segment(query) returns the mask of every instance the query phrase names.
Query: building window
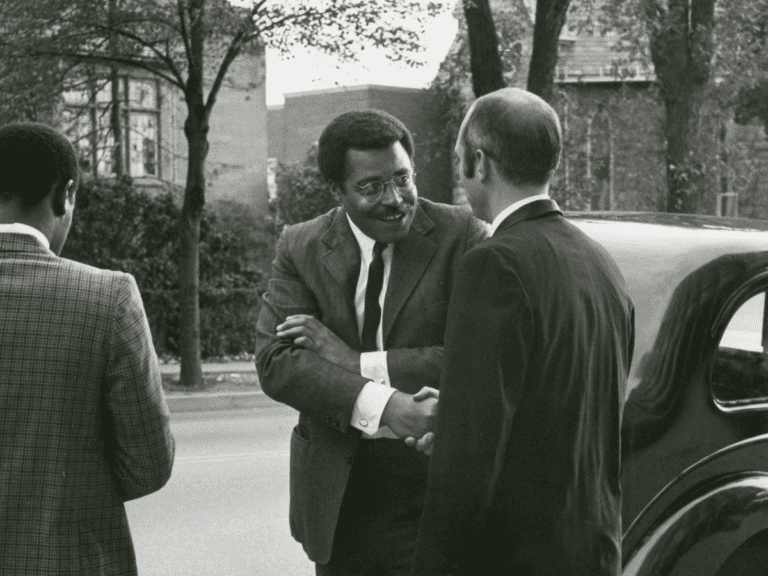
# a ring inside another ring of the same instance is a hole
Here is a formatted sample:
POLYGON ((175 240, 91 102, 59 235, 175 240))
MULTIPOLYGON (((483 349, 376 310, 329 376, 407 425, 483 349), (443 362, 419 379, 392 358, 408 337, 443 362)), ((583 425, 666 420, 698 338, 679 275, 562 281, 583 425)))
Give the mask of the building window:
MULTIPOLYGON (((67 133, 77 149, 82 170, 95 176, 109 176, 115 174, 115 150, 113 132, 111 125, 112 87, 108 80, 95 81, 86 89, 69 91, 64 94, 64 121, 67 133)), ((133 177, 160 177, 159 152, 160 130, 160 96, 158 80, 121 77, 119 83, 121 112, 122 162, 125 167, 125 173, 133 177)))

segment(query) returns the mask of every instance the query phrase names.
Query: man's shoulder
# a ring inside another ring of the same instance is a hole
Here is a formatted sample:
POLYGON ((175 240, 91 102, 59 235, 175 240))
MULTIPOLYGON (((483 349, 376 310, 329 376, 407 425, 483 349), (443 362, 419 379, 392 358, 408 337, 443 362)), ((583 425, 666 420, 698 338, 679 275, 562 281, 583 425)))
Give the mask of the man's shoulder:
POLYGON ((423 211, 425 215, 435 222, 438 225, 465 224, 470 221, 475 219, 471 209, 468 205, 452 205, 434 202, 425 198, 418 198, 417 201, 418 208, 423 211))
POLYGON ((466 205, 452 205, 436 203, 426 199, 418 198, 418 208, 423 216, 415 224, 418 230, 422 231, 442 242, 452 238, 457 240, 465 238, 468 246, 474 245, 487 236, 488 230, 487 225, 474 216, 470 207, 466 205))
POLYGON ((308 237, 308 238, 320 235, 329 229, 336 218, 342 210, 340 206, 337 206, 325 213, 310 220, 294 224, 285 225, 282 235, 294 238, 308 237))

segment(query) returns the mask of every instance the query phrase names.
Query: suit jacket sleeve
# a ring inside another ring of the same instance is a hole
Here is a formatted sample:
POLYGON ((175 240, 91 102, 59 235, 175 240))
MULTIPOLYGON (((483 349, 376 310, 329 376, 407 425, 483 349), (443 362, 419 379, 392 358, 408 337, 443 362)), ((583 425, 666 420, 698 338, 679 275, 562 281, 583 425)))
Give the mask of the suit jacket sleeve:
POLYGON ((495 252, 486 246, 481 246, 467 254, 461 262, 449 308, 445 347, 445 355, 434 452, 431 456, 427 496, 413 573, 420 575, 451 573, 451 559, 461 556, 461 546, 466 546, 476 528, 482 525, 500 470, 508 437, 514 420, 527 370, 533 319, 530 303, 520 280, 510 266, 495 252))
MULTIPOLYGON (((437 346, 417 348, 396 348, 387 350, 387 359, 388 369, 391 385, 399 390, 415 393, 424 386, 435 388, 440 387, 440 376, 443 364, 443 346, 437 346)), ((459 253, 463 254, 484 240, 488 234, 488 225, 473 216, 469 216, 467 220, 467 225, 464 234, 464 249, 459 253)))
POLYGON ((117 483, 119 492, 125 501, 149 494, 161 488, 170 478, 175 452, 175 443, 170 431, 168 408, 163 395, 160 372, 141 298, 135 281, 131 275, 121 274, 116 279, 116 304, 108 336, 106 356, 105 383, 105 407, 103 421, 103 436, 107 458, 117 483))
POLYGON ((256 329, 256 363, 261 385, 267 395, 306 414, 322 420, 342 432, 348 429, 355 400, 368 379, 343 369, 314 352, 295 345, 291 338, 279 339, 276 335, 276 327, 292 314, 306 314, 319 316, 319 306, 314 296, 302 279, 295 266, 290 249, 291 228, 287 228, 282 235, 276 249, 276 255, 267 291, 264 295, 256 329))

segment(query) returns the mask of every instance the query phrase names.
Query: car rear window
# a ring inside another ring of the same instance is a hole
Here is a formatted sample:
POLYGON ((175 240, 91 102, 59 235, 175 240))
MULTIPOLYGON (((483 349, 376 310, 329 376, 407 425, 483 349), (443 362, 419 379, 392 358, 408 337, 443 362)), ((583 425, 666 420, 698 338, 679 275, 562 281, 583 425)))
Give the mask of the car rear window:
POLYGON ((764 289, 755 294, 754 292, 737 305, 727 324, 719 343, 713 363, 711 375, 711 387, 713 398, 720 408, 727 410, 750 409, 768 408, 768 316, 766 308, 766 291, 764 289))

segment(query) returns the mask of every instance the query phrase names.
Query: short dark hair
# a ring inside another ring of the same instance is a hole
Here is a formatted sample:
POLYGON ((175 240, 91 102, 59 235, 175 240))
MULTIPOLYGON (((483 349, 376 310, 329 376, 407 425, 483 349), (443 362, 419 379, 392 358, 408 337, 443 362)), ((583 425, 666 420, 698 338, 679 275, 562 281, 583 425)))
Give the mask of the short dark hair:
POLYGON ((44 200, 52 190, 65 186, 70 179, 74 181, 76 188, 79 182, 79 168, 77 154, 72 144, 63 134, 49 126, 43 124, 30 122, 19 122, 0 127, 0 198, 10 199, 17 198, 26 206, 33 206, 44 200))
POLYGON ((513 184, 545 185, 558 165, 562 146, 562 140, 560 124, 556 113, 545 101, 533 94, 520 89, 507 88, 489 94, 477 100, 472 109, 462 137, 465 177, 471 177, 474 172, 474 153, 479 148, 493 159, 502 175, 513 184))
POLYGON ((414 146, 412 135, 402 122, 387 112, 375 109, 359 110, 342 114, 331 121, 321 134, 318 145, 318 166, 323 177, 330 183, 342 184, 346 176, 346 159, 348 149, 369 150, 385 148, 397 142, 401 143, 413 163, 414 146))

